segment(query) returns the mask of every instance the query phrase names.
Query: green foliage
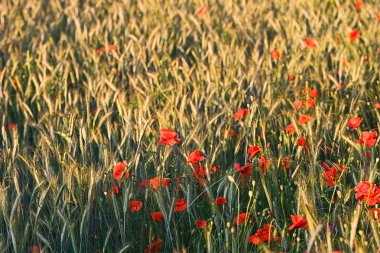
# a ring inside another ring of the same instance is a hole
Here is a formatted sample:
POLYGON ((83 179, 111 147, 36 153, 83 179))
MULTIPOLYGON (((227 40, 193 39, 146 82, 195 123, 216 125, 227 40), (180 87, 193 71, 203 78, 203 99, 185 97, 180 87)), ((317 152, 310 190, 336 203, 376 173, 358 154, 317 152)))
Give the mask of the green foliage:
POLYGON ((150 0, 98 1, 19 1, 0 2, 0 252, 28 252, 41 249, 45 252, 141 252, 158 237, 163 240, 161 252, 277 252, 302 252, 309 247, 312 252, 329 252, 336 249, 345 252, 375 252, 380 246, 379 223, 368 215, 369 206, 355 200, 353 188, 360 181, 379 183, 379 144, 369 149, 357 143, 362 131, 380 131, 380 111, 374 104, 380 103, 379 52, 379 6, 376 0, 366 1, 359 10, 352 1, 311 0, 293 1, 154 1, 150 0), (215 174, 207 172, 204 185, 200 185, 186 157, 196 149, 201 150, 207 159, 202 164, 219 166, 215 174), (248 243, 248 238, 265 224, 271 224, 282 243, 263 243, 258 246, 248 243), (326 185, 322 162, 332 165, 343 164, 346 170, 331 188, 326 185), (265 176, 260 169, 259 157, 248 159, 247 148, 254 145, 263 146, 261 153, 271 161, 265 176), (176 131, 182 141, 172 147, 157 145, 162 128, 176 131), (303 214, 309 225, 307 229, 288 230, 291 215, 303 214), (292 103, 297 99, 306 102, 310 88, 318 91, 315 106, 304 106, 297 111, 292 103), (124 159, 130 178, 117 181, 112 176, 114 166, 124 159), (155 177, 167 177, 170 181, 169 187, 141 187, 141 183, 155 177), (250 178, 242 178, 234 167, 234 163, 245 164, 250 160, 253 167, 250 178), (353 117, 361 117, 363 121, 357 131, 347 129, 347 121, 353 117), (252 218, 240 227, 234 221, 238 213, 248 213, 252 218), (249 108, 249 116, 234 122, 233 117, 239 108, 249 108), (187 208, 184 212, 175 212, 175 200, 186 198, 187 208), (129 207, 131 200, 140 200, 144 204, 138 212, 131 212, 129 207), (296 124, 301 114, 312 115, 312 121, 302 126, 296 124), (155 223, 149 212, 162 212, 165 221, 155 223), (296 145, 301 135, 307 139, 308 152, 296 145), (303 41, 308 37, 315 38, 316 48, 307 48, 303 41), (284 129, 291 123, 296 125, 297 134, 287 135, 284 129), (222 207, 215 206, 214 201, 219 195, 229 202, 222 207), (202 231, 193 224, 200 219, 207 220, 207 227, 202 231), (355 28, 361 32, 359 38, 352 42, 348 36, 355 28), (290 158, 290 166, 286 171, 280 167, 284 157, 290 158), (273 60, 270 53, 276 49, 285 57, 273 60), (119 195, 112 193, 114 184, 119 187, 119 195), (229 136, 231 128, 238 133, 236 137, 229 136), (198 11, 206 5, 205 12, 198 11))

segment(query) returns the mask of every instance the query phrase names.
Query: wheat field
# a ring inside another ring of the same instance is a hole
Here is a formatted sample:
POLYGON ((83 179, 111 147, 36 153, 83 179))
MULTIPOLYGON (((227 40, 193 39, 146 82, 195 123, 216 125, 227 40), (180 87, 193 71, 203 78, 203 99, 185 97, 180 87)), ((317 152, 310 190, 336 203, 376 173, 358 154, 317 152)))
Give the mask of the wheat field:
POLYGON ((346 252, 377 252, 380 248, 380 180, 379 176, 380 84, 380 2, 376 0, 214 0, 168 0, 164 1, 144 0, 71 0, 0 0, 0 252, 94 252, 346 252))

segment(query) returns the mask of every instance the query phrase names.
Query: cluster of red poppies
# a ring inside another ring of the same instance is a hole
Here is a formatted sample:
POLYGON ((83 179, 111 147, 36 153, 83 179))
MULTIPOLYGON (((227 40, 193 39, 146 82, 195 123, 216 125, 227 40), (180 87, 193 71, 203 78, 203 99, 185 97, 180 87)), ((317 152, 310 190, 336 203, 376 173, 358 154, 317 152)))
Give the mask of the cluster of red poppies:
POLYGON ((373 184, 367 181, 362 181, 364 182, 359 182, 355 187, 354 189, 356 193, 355 195, 355 199, 358 200, 364 201, 368 206, 372 206, 378 203, 380 203, 380 188, 375 184, 373 184))
MULTIPOLYGON (((270 160, 267 159, 265 155, 260 155, 263 150, 261 146, 250 146, 247 151, 250 161, 244 165, 237 163, 233 165, 242 178, 249 178, 253 167, 253 160, 257 156, 259 167, 264 176, 267 169, 270 165, 270 160)), ((202 186, 207 179, 207 175, 215 174, 219 166, 207 166, 201 163, 206 159, 200 150, 195 150, 188 155, 187 160, 193 169, 191 174, 202 186)), ((370 207, 380 202, 380 188, 375 185, 368 182, 359 182, 354 189, 356 192, 355 199, 364 201, 370 207)), ((248 241, 254 244, 258 244, 262 242, 281 242, 281 237, 275 237, 274 227, 270 224, 265 224, 254 234, 248 237, 248 241)), ((334 187, 343 173, 348 171, 343 164, 333 164, 329 167, 326 162, 323 162, 322 167, 324 171, 323 175, 327 186, 334 187)), ((181 140, 176 132, 168 129, 161 129, 161 136, 158 142, 159 146, 163 144, 170 147, 180 142, 181 140)), ((369 131, 367 132, 361 132, 361 138, 356 142, 363 144, 367 148, 373 147, 377 141, 377 131, 369 131)), ((156 177, 151 179, 142 181, 140 186, 146 188, 149 183, 153 190, 162 187, 166 187, 169 183, 169 178, 156 177)), ((126 169, 127 164, 125 160, 116 164, 113 171, 114 180, 120 180, 124 173, 127 180, 130 174, 126 169)), ((290 217, 293 224, 289 226, 289 230, 297 228, 302 229, 307 228, 307 222, 302 215, 291 215, 290 217)), ((174 212, 181 212, 187 209, 187 201, 184 197, 175 201, 174 208, 174 212)), ((246 224, 251 218, 248 213, 240 213, 234 220, 236 225, 239 226, 246 224)), ((362 122, 362 118, 356 117, 348 121, 347 126, 353 130, 357 130, 362 122)), ((129 207, 131 212, 136 212, 140 210, 143 204, 140 200, 130 200, 129 207)), ((155 222, 163 221, 166 217, 159 211, 149 213, 155 222)), ((249 114, 248 109, 240 109, 234 116, 234 120, 240 120, 249 114)), ((301 147, 307 152, 307 139, 302 135, 298 140, 297 145, 301 147)), ((281 168, 286 169, 290 167, 290 159, 287 157, 283 157, 279 164, 281 168)), ((311 117, 307 115, 301 115, 297 124, 302 125, 311 121, 311 117)), ((195 225, 200 229, 206 229, 207 225, 207 220, 196 220, 195 225)), ((222 197, 215 198, 215 205, 220 206, 227 204, 228 201, 222 197)), ((291 123, 285 130, 288 135, 292 134, 296 132, 296 127, 291 123)), ((308 94, 315 99, 319 96, 316 89, 308 90, 308 94)), ((147 248, 161 247, 162 240, 158 239, 147 248)), ((374 208, 370 210, 370 216, 378 219, 378 210, 374 208)), ((119 189, 115 183, 114 188, 115 195, 119 195, 119 189)), ((298 110, 301 105, 294 105, 298 110)))

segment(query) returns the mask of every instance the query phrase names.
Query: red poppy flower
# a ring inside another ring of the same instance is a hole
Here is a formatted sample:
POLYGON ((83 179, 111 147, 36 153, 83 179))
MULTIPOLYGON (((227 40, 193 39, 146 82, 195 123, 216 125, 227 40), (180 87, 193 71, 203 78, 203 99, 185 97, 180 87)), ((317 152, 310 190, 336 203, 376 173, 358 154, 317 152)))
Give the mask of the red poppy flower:
POLYGON ((375 106, 375 108, 380 109, 380 103, 376 103, 375 106))
POLYGON ((277 59, 282 58, 285 56, 277 50, 273 50, 271 53, 272 60, 273 58, 274 60, 277 59))
MULTIPOLYGON (((263 242, 274 241, 275 239, 273 235, 273 227, 269 224, 264 224, 264 227, 257 230, 256 234, 249 236, 248 240, 249 242, 257 245, 263 242)), ((277 243, 278 242, 281 242, 281 238, 276 238, 277 243)))
POLYGON ((249 219, 250 221, 250 216, 246 213, 240 213, 235 219, 235 224, 238 226, 244 225, 247 221, 248 222, 249 219))
POLYGON ((147 246, 149 247, 145 248, 144 253, 159 253, 159 251, 162 245, 162 240, 158 238, 158 239, 154 241, 149 245, 147 246))
POLYGON ((235 130, 231 129, 230 128, 229 135, 229 136, 233 138, 236 137, 237 137, 237 132, 235 130))
POLYGON ((361 181, 363 182, 359 182, 355 187, 354 190, 357 192, 355 196, 356 200, 360 200, 367 195, 370 188, 374 187, 373 184, 372 184, 367 181, 361 181))
POLYGON ((303 104, 302 101, 301 101, 297 99, 297 100, 294 101, 293 104, 297 110, 301 108, 303 104))
POLYGON ((317 97, 318 99, 318 93, 317 89, 310 89, 309 92, 309 96, 310 96, 316 99, 317 97))
MULTIPOLYGON (((202 167, 198 164, 194 164, 194 170, 196 171, 191 171, 191 175, 192 174, 194 178, 198 180, 199 184, 203 185, 205 180, 206 180, 207 171, 205 167, 202 167)), ((219 167, 219 165, 208 165, 208 171, 210 175, 213 174, 215 174, 217 170, 219 167)))
POLYGON ((168 146, 172 146, 180 142, 181 139, 177 138, 178 134, 175 132, 171 130, 165 129, 160 129, 161 137, 159 141, 158 140, 158 145, 160 145, 164 144, 168 146))
POLYGON ((252 166, 250 162, 249 161, 246 165, 242 166, 238 163, 235 163, 234 166, 243 178, 244 177, 250 177, 251 172, 252 168, 252 166))
POLYGON ((371 218, 378 222, 380 222, 380 208, 373 208, 369 210, 368 213, 371 218))
POLYGON ((129 207, 131 212, 136 212, 140 210, 143 204, 142 201, 132 200, 131 202, 130 200, 129 207))
POLYGON ((355 199, 357 200, 361 200, 367 203, 368 206, 372 206, 378 203, 380 203, 380 189, 376 184, 372 184, 367 181, 363 181, 365 182, 360 182, 356 185, 354 189, 356 192, 355 199))
POLYGON ((200 229, 205 229, 207 224, 206 220, 196 220, 195 222, 196 226, 200 229))
POLYGON ((377 132, 375 131, 364 131, 366 132, 361 132, 361 138, 356 143, 365 144, 367 148, 371 148, 372 147, 376 144, 377 138, 377 132))
POLYGON ((312 119, 312 117, 303 114, 303 115, 300 116, 297 123, 300 125, 304 125, 306 123, 310 122, 312 119))
POLYGON ((203 156, 202 156, 199 150, 196 150, 192 152, 188 157, 188 161, 189 163, 194 165, 195 164, 198 162, 202 161, 206 158, 203 156))
POLYGON ((150 185, 151 185, 153 189, 158 189, 160 186, 160 181, 161 179, 161 183, 162 187, 166 187, 169 183, 169 179, 167 178, 162 178, 160 179, 159 177, 155 177, 155 178, 150 179, 150 185))
POLYGON ((290 226, 289 226, 288 230, 293 230, 294 228, 298 228, 302 229, 307 227, 308 226, 307 222, 302 215, 296 215, 294 216, 292 215, 290 216, 293 224, 290 226))
POLYGON ((207 175, 206 169, 203 167, 202 167, 198 164, 194 164, 194 168, 196 172, 196 174, 200 176, 204 176, 207 175))
POLYGON ((14 123, 12 122, 7 125, 7 129, 9 132, 13 132, 16 128, 18 126, 14 123))
POLYGON ((296 133, 296 128, 293 124, 289 124, 285 129, 286 134, 290 135, 294 133, 296 133))
POLYGON ((347 171, 343 164, 339 164, 336 166, 332 165, 330 169, 327 164, 324 161, 322 165, 322 166, 324 170, 324 177, 326 181, 327 186, 331 187, 335 186, 336 182, 340 177, 342 173, 347 171))
POLYGON ((147 185, 149 184, 149 180, 147 179, 143 179, 140 183, 140 187, 144 189, 146 189, 147 185))
POLYGON ((192 171, 191 173, 193 177, 197 180, 200 185, 203 185, 204 184, 206 179, 205 178, 205 177, 200 175, 196 172, 192 171))
POLYGON ((210 174, 215 174, 216 172, 220 167, 220 165, 208 165, 209 173, 210 174))
POLYGON ((206 14, 208 12, 208 8, 205 6, 204 6, 200 8, 196 11, 197 15, 201 15, 199 16, 206 14))
POLYGON ((287 80, 290 82, 294 82, 296 78, 296 76, 288 73, 287 76, 287 80))
POLYGON ((309 37, 304 41, 305 46, 309 48, 315 48, 316 46, 315 40, 313 38, 309 37))
POLYGON ((380 20, 380 13, 377 13, 376 16, 376 18, 379 22, 380 20))
MULTIPOLYGON (((122 176, 123 172, 124 172, 127 165, 127 162, 125 161, 121 162, 118 162, 114 168, 113 171, 113 176, 115 180, 120 180, 122 176)), ((126 173, 126 177, 128 180, 129 174, 129 172, 126 173)))
POLYGON ((347 125, 352 129, 350 130, 355 130, 360 125, 362 121, 362 119, 358 117, 353 117, 355 118, 351 118, 348 122, 347 125))
POLYGON ((255 156, 259 154, 261 149, 261 146, 253 146, 248 148, 248 153, 250 154, 249 159, 250 159, 255 156))
POLYGON ((359 0, 355 2, 355 8, 358 10, 362 8, 363 6, 364 8, 364 3, 360 0, 359 0))
POLYGON ((117 50, 116 49, 115 45, 110 44, 110 45, 107 46, 109 47, 104 47, 100 48, 97 50, 96 51, 97 54, 99 54, 103 53, 107 51, 113 52, 117 50))
POLYGON ((310 107, 315 105, 315 100, 311 99, 313 98, 308 98, 306 102, 306 105, 310 107))
POLYGON ((45 251, 39 246, 35 245, 34 245, 32 247, 31 245, 30 252, 31 253, 41 253, 45 251))
POLYGON ((280 163, 280 167, 283 169, 289 169, 290 167, 290 159, 288 157, 284 157, 280 163))
POLYGON ((332 148, 326 147, 325 146, 324 153, 326 155, 330 155, 334 152, 332 148))
POLYGON ((115 183, 113 186, 113 192, 115 196, 118 196, 119 194, 119 188, 115 183))
POLYGON ((227 200, 225 198, 221 197, 217 197, 215 200, 215 204, 219 206, 220 206, 227 203, 227 200))
POLYGON ((354 30, 351 32, 349 37, 351 42, 353 42, 358 39, 358 38, 360 35, 360 31, 358 30, 354 30))
POLYGON ((245 109, 239 108, 237 112, 235 113, 234 117, 234 121, 239 121, 237 120, 242 119, 249 114, 248 109, 245 109))
POLYGON ((265 156, 261 156, 259 163, 261 169, 264 176, 266 173, 266 171, 270 164, 270 162, 265 156))
POLYGON ((331 167, 331 169, 325 171, 324 173, 324 177, 326 181, 327 186, 331 187, 335 186, 335 180, 336 182, 339 178, 339 176, 335 167, 331 167))
POLYGON ((298 146, 305 146, 306 142, 304 135, 303 137, 302 135, 298 141, 298 146))
POLYGON ((175 202, 175 204, 174 211, 176 212, 180 212, 184 211, 187 207, 186 200, 183 198, 180 199, 175 202))
POLYGON ((150 214, 154 221, 159 222, 164 220, 164 217, 162 213, 160 212, 151 212, 150 214))
POLYGON ((347 172, 347 168, 346 167, 345 168, 343 164, 339 163, 337 165, 338 167, 337 168, 339 172, 339 173, 346 172, 347 172))

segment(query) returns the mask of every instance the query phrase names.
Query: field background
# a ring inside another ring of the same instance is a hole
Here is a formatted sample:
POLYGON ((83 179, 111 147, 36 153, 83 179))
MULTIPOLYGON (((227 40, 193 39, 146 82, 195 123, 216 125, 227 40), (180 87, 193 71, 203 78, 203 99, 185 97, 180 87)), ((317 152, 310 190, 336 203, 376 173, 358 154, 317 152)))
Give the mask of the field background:
POLYGON ((141 252, 157 238, 163 239, 160 252, 302 252, 309 247, 310 252, 375 252, 380 246, 380 224, 368 216, 368 206, 356 200, 353 189, 358 182, 367 180, 379 183, 379 144, 368 150, 356 143, 361 131, 380 130, 380 110, 374 106, 380 101, 380 28, 380 5, 377 0, 367 1, 357 10, 354 1, 335 0, 217 1, 156 1, 152 0, 124 1, 74 1, 0 0, 0 252, 141 252), (235 163, 245 164, 248 160, 247 148, 253 145, 263 146, 262 152, 271 162, 266 175, 262 174, 255 156, 251 178, 242 178, 234 167, 235 163), (192 168, 187 161, 188 155, 196 149, 201 151, 207 159, 202 163, 220 166, 215 174, 209 175, 203 187, 191 174, 192 168), (273 225, 276 237, 282 237, 281 243, 263 243, 257 246, 248 242, 248 236, 254 234, 265 222, 273 225), (333 188, 326 186, 322 166, 324 160, 332 164, 342 163, 347 169, 333 188), (172 147, 157 145, 162 127, 178 132, 181 142, 172 147), (170 185, 156 190, 139 186, 142 181, 156 176, 170 178, 170 185), (307 100, 307 89, 317 89, 316 105, 296 110, 293 103, 296 99, 307 100), (124 160, 128 163, 129 178, 117 181, 111 176, 116 163, 124 160), (309 225, 307 229, 288 230, 291 214, 303 214, 309 225), (358 131, 350 131, 346 122, 355 115, 364 119, 358 131), (236 226, 234 219, 241 212, 248 212, 252 219, 242 226, 236 226), (186 198, 188 208, 183 212, 173 212, 174 200, 186 198), (131 213, 128 206, 132 199, 141 200, 144 204, 138 212, 131 213), (249 115, 235 122, 233 117, 239 108, 249 108, 249 115), (300 114, 310 115, 313 121, 303 126, 296 124, 300 114), (149 216, 154 210, 164 213, 165 221, 157 223, 149 216), (296 143, 301 135, 306 137, 309 149, 306 153, 296 143), (229 203, 219 208, 213 204, 217 195, 226 198, 229 203), (279 167, 284 156, 290 157, 290 168, 285 171, 279 167), (316 48, 305 48, 304 41, 309 36, 316 40, 316 48), (291 122, 297 127, 297 134, 287 135, 284 130, 291 122), (199 219, 207 219, 207 228, 202 230, 193 225, 199 219), (351 43, 349 35, 355 28, 361 32, 359 38, 351 43), (275 49, 284 54, 283 58, 273 60, 270 53, 275 49), (114 183, 119 186, 120 195, 111 194, 114 183), (231 128, 238 134, 235 138, 230 135, 231 128))

